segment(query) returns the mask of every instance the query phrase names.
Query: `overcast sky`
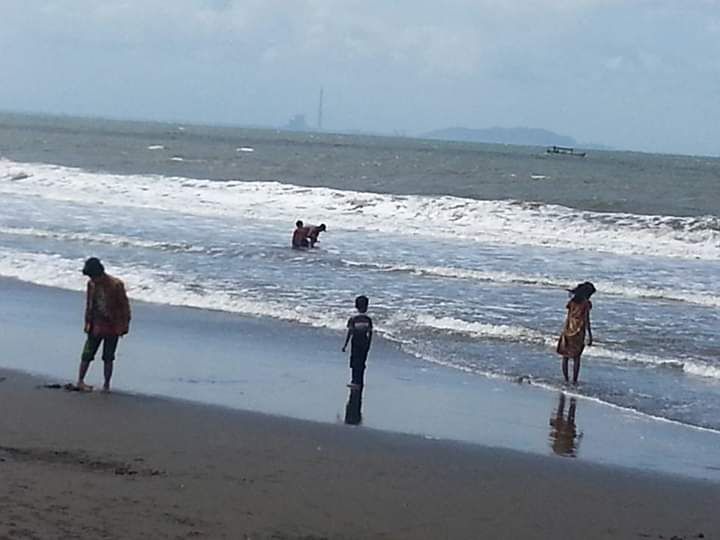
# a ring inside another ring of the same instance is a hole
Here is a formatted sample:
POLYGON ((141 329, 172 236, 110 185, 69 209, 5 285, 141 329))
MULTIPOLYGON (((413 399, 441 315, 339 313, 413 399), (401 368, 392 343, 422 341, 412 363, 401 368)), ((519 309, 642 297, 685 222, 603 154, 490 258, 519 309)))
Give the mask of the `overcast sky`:
POLYGON ((649 151, 720 154, 720 0, 230 0, 0 0, 0 109, 254 125, 283 125, 294 113, 305 113, 314 124, 320 86, 325 88, 325 128, 414 133, 442 127, 528 126, 550 129, 583 141, 649 151))

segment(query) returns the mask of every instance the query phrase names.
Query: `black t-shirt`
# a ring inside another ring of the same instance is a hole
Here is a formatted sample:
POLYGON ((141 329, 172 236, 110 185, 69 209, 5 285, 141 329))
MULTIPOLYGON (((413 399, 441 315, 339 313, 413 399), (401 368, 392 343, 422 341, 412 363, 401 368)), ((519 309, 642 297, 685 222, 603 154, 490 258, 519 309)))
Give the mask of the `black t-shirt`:
POLYGON ((367 351, 369 348, 373 325, 372 324, 372 319, 365 314, 359 314, 352 317, 348 320, 347 327, 352 332, 351 336, 352 336, 351 346, 353 351, 367 351))

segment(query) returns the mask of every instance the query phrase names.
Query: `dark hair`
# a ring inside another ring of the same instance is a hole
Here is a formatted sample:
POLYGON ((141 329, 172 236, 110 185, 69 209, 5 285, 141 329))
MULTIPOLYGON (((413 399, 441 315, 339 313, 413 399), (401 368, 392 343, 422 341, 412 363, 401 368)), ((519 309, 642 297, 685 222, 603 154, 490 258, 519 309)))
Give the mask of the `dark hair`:
POLYGON ((297 222, 296 220, 296 227, 303 227, 303 222, 302 220, 298 220, 297 222))
POLYGON ((319 226, 319 230, 326 231, 326 225, 323 223, 322 222, 319 226))
POLYGON ((86 260, 82 272, 83 274, 91 278, 96 277, 103 275, 105 271, 104 267, 99 259, 95 257, 91 257, 86 260))
POLYGON ((591 282, 587 281, 577 285, 575 288, 569 290, 573 295, 572 302, 579 303, 590 298, 596 291, 595 286, 591 282))
POLYGON ((369 299, 364 295, 361 295, 355 298, 355 305, 358 310, 359 311, 363 313, 367 311, 369 303, 369 299))

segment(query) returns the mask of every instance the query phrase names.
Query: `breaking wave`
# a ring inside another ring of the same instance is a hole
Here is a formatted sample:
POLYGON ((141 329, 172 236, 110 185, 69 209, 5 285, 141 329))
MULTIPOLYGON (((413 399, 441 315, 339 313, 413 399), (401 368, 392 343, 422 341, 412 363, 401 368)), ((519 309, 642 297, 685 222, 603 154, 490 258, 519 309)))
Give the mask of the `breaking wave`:
POLYGON ((0 163, 0 193, 22 195, 83 204, 160 209, 181 214, 211 216, 243 216, 248 219, 280 222, 296 214, 298 209, 311 208, 336 227, 351 230, 361 229, 390 234, 455 239, 507 245, 542 246, 569 249, 588 249, 625 255, 646 255, 709 260, 720 260, 720 218, 713 216, 685 217, 580 211, 558 205, 509 201, 488 201, 446 196, 404 196, 297 186, 278 182, 216 181, 164 176, 91 173, 79 169, 52 165, 19 163, 2 159, 0 163), (569 239, 581 239, 572 244, 569 239))
MULTIPOLYGON (((436 266, 419 266, 375 263, 344 260, 345 264, 352 267, 360 267, 383 272, 402 272, 422 276, 438 277, 501 284, 511 284, 535 287, 557 288, 564 289, 574 284, 575 279, 569 276, 563 277, 544 275, 523 274, 452 267, 436 266)), ((710 307, 720 307, 720 299, 713 291, 703 290, 686 290, 674 288, 646 287, 627 285, 609 281, 595 280, 594 284, 602 293, 634 299, 640 299, 683 302, 710 307)))
POLYGON ((62 232, 43 229, 16 227, 0 227, 0 234, 66 241, 72 241, 96 244, 106 244, 121 247, 134 247, 167 251, 202 253, 208 251, 204 248, 181 242, 168 242, 147 240, 119 235, 95 232, 90 233, 76 232, 62 232))
MULTIPOLYGON (((343 265, 380 272, 413 274, 418 276, 437 277, 505 285, 509 284, 514 285, 563 289, 573 283, 573 278, 545 275, 522 274, 509 272, 438 266, 419 266, 340 260, 343 265)), ((0 234, 34 238, 108 245, 120 247, 131 247, 180 253, 220 254, 224 251, 222 247, 196 245, 186 242, 171 242, 95 232, 67 232, 27 227, 0 227, 0 234)), ((601 293, 634 299, 680 302, 715 308, 720 307, 720 298, 712 291, 671 288, 633 286, 611 281, 596 280, 595 283, 601 293)))
MULTIPOLYGON (((329 307, 320 311, 316 306, 270 300, 266 297, 254 297, 251 292, 243 289, 229 291, 219 283, 208 282, 197 276, 184 276, 180 279, 174 273, 150 269, 140 265, 117 265, 118 272, 126 281, 129 295, 136 299, 154 303, 230 312, 250 316, 268 317, 328 329, 343 330, 347 310, 329 307)), ((516 325, 493 324, 425 314, 419 314, 410 319, 389 319, 379 328, 388 338, 403 343, 393 336, 407 333, 400 328, 411 324, 414 332, 460 335, 479 340, 495 340, 539 346, 550 349, 555 346, 557 337, 538 330, 516 325)), ((0 249, 0 275, 41 285, 79 291, 85 287, 78 273, 84 261, 53 254, 46 254, 0 249)), ((720 369, 700 361, 666 358, 605 347, 599 344, 587 349, 584 355, 616 363, 637 363, 680 370, 691 375, 720 380, 720 369)))
MULTIPOLYGON (((558 335, 549 335, 537 330, 515 325, 502 325, 468 321, 458 319, 450 317, 436 317, 429 315, 419 315, 414 319, 418 325, 424 326, 426 331, 440 331, 463 335, 480 340, 497 340, 515 343, 524 343, 544 347, 550 349, 556 345, 558 335)), ((617 363, 637 363, 662 368, 677 369, 692 375, 715 379, 720 379, 720 369, 702 362, 685 359, 666 358, 645 354, 625 351, 596 344, 585 349, 584 356, 601 359, 617 363)))

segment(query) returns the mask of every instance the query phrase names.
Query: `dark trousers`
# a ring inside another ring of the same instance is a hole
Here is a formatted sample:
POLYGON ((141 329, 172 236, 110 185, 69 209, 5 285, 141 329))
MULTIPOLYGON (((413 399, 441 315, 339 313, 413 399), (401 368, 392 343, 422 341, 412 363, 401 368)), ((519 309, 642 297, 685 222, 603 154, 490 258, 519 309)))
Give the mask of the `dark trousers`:
POLYGON ((355 346, 351 349, 350 364, 352 375, 351 383, 362 387, 364 384, 364 373, 366 366, 368 352, 368 348, 355 346))
POLYGON ((91 334, 88 334, 82 353, 81 360, 84 362, 91 362, 94 358, 101 344, 103 345, 102 358, 104 362, 112 362, 115 358, 115 354, 119 338, 118 336, 95 336, 91 334))
POLYGON ((362 414, 361 410, 362 404, 362 388, 358 389, 351 389, 349 398, 346 406, 345 417, 345 424, 357 425, 362 422, 362 414))
POLYGON ((352 366, 351 368, 352 376, 351 380, 352 384, 356 384, 363 388, 364 384, 364 379, 365 365, 360 365, 358 366, 352 366))

